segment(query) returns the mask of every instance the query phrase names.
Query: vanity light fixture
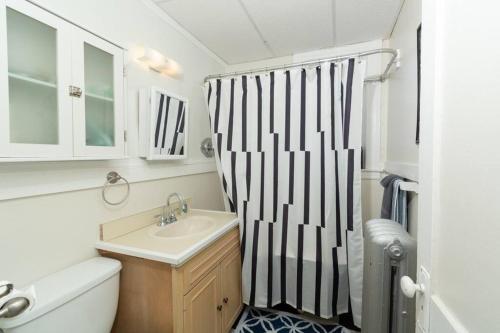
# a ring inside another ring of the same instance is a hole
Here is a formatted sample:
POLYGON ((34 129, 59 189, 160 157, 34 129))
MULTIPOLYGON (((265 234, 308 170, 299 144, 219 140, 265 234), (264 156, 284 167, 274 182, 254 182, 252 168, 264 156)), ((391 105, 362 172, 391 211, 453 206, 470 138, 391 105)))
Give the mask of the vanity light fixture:
POLYGON ((144 52, 142 56, 138 58, 139 61, 147 65, 151 69, 162 74, 174 77, 179 77, 181 73, 181 69, 178 63, 173 60, 166 57, 156 50, 149 48, 144 48, 144 52))

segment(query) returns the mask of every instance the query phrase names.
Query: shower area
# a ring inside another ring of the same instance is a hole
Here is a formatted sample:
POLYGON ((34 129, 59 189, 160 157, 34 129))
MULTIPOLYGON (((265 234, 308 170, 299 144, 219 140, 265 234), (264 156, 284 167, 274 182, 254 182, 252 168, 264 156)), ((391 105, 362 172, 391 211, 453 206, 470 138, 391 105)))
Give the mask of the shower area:
MULTIPOLYGON (((217 169, 226 210, 237 213, 241 244, 243 300, 250 310, 242 316, 268 323, 268 311, 282 311, 307 319, 313 318, 313 323, 338 323, 349 329, 373 332, 412 332, 415 320, 412 316, 414 301, 407 301, 400 292, 399 281, 405 274, 415 278, 416 238, 417 234, 420 71, 421 3, 416 0, 402 2, 388 37, 353 44, 296 53, 287 56, 229 64, 224 73, 212 73, 205 78, 203 89, 217 169), (377 244, 380 234, 376 219, 391 219, 396 224, 385 229, 387 233, 398 230, 400 243, 377 244), (364 316, 363 301, 372 307, 380 305, 380 316, 364 316), (390 259, 389 254, 399 253, 401 244, 404 255, 390 259), (366 269, 379 263, 384 270, 366 269), (363 275, 369 276, 370 281, 364 281, 363 275)), ((242 1, 250 18, 259 17, 252 5, 242 1)), ((236 51, 225 50, 227 57, 236 59, 236 51)), ((281 44, 274 38, 269 47, 281 44)), ((270 324, 264 331, 279 328, 270 324)), ((265 25, 262 32, 272 35, 265 25)))
POLYGON ((399 65, 399 49, 380 48, 371 50, 287 65, 208 76, 204 88, 211 128, 217 166, 227 208, 237 214, 240 223, 243 293, 244 304, 259 308, 288 307, 323 318, 330 318, 345 314, 351 316, 354 326, 361 327, 363 271, 363 250, 362 179, 364 127, 363 122, 366 85, 384 83, 399 65), (376 55, 386 60, 383 71, 375 75, 366 75, 366 59, 376 55))

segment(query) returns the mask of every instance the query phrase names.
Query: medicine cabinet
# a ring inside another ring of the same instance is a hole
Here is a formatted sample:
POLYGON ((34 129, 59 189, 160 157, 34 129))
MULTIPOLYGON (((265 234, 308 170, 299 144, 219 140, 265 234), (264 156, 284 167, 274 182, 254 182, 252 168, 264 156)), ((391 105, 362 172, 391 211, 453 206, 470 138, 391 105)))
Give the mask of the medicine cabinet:
POLYGON ((140 156, 150 160, 164 160, 183 159, 187 157, 188 109, 188 101, 184 98, 171 93, 162 89, 153 87, 140 90, 139 119, 139 144, 140 156))
POLYGON ((0 161, 37 159, 46 160, 99 159, 119 158, 124 156, 123 49, 41 8, 26 1, 7 0, 0 4, 0 161))

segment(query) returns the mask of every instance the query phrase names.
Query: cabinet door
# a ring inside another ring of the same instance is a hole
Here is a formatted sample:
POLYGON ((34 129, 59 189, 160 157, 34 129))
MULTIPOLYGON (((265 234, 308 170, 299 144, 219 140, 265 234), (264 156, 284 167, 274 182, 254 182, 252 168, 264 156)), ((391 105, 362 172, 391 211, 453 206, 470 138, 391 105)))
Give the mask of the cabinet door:
POLYGON ((74 154, 78 157, 115 158, 124 157, 124 117, 123 88, 123 50, 118 47, 83 30, 75 28, 73 34, 73 85, 81 89, 81 98, 73 97, 74 118, 74 154))
POLYGON ((222 302, 220 296, 220 283, 218 275, 218 268, 215 268, 192 289, 189 293, 184 296, 184 333, 221 333, 221 318, 222 302))
POLYGON ((234 322, 238 317, 242 309, 243 303, 242 304, 241 273, 241 262, 240 249, 238 247, 221 262, 220 267, 221 290, 223 306, 222 317, 222 333, 230 332, 234 322))
POLYGON ((72 153, 72 112, 71 99, 68 94, 69 79, 71 75, 71 24, 25 1, 5 0, 0 5, 0 157, 70 157, 72 153))

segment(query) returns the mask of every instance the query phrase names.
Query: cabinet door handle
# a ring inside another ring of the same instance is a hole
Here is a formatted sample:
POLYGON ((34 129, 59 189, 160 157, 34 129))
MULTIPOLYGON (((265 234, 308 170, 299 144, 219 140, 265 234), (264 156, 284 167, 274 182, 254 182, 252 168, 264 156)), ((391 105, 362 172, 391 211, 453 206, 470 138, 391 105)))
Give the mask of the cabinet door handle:
POLYGON ((223 300, 224 303, 227 304, 229 300, 228 297, 225 297, 223 300))
POLYGON ((218 305, 217 308, 218 311, 222 311, 222 305, 218 305))
POLYGON ((69 95, 72 97, 76 97, 80 98, 82 94, 82 89, 78 87, 74 86, 69 86, 69 95))

